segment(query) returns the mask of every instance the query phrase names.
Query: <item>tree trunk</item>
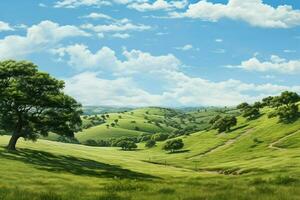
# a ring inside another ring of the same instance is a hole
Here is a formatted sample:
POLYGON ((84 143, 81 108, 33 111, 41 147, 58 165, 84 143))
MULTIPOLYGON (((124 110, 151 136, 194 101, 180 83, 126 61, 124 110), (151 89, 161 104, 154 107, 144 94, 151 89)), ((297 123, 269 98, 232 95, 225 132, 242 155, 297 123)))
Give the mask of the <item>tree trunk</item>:
POLYGON ((16 149, 16 144, 18 140, 18 139, 21 137, 16 134, 13 134, 11 138, 10 139, 9 143, 7 147, 8 150, 15 151, 16 149))

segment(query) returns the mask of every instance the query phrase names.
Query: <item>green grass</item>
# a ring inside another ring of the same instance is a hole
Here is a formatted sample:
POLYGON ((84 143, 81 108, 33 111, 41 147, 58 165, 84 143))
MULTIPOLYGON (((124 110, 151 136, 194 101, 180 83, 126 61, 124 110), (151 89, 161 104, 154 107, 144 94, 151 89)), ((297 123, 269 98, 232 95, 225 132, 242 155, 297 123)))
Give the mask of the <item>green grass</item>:
MULTIPOLYGON (((280 124, 276 118, 268 119, 264 110, 261 118, 251 121, 247 121, 239 116, 237 126, 233 128, 231 132, 219 134, 215 131, 202 131, 186 136, 182 136, 185 146, 181 152, 169 153, 162 150, 163 142, 159 142, 156 147, 149 149, 144 149, 144 143, 140 143, 137 151, 122 151, 118 148, 109 147, 103 148, 72 144, 66 144, 44 140, 40 140, 35 143, 24 141, 18 142, 18 152, 7 152, 4 148, 10 136, 0 136, 0 199, 75 199, 115 199, 130 199, 134 200, 147 199, 161 199, 196 200, 200 199, 219 200, 248 200, 252 199, 265 200, 290 200, 299 199, 300 193, 300 155, 299 138, 300 120, 290 124, 280 124)), ((144 111, 137 111, 133 114, 128 114, 126 120, 137 119, 139 115, 143 115, 144 111)), ((111 114, 111 121, 115 116, 111 114)))
MULTIPOLYGON (((76 138, 82 143, 89 139, 98 140, 104 140, 112 138, 127 137, 135 137, 145 133, 153 134, 156 133, 166 133, 170 134, 174 131, 179 129, 172 126, 174 124, 180 125, 182 129, 183 129, 189 126, 192 127, 197 127, 198 130, 203 130, 207 128, 209 120, 215 115, 218 114, 227 113, 221 110, 217 110, 214 108, 205 110, 207 112, 197 112, 183 113, 172 109, 168 109, 156 107, 145 107, 147 108, 142 108, 120 113, 109 113, 109 118, 107 118, 106 123, 89 128, 82 131, 76 134, 76 138), (111 127, 111 123, 114 123, 114 119, 118 119, 118 123, 115 127, 111 127), (195 121, 190 121, 191 118, 195 118, 195 121), (109 129, 105 125, 110 125, 109 129)), ((90 123, 88 119, 83 119, 83 123, 86 124, 90 123)), ((56 136, 50 135, 50 140, 56 140, 56 136)), ((228 110, 227 112, 232 111, 228 110)))

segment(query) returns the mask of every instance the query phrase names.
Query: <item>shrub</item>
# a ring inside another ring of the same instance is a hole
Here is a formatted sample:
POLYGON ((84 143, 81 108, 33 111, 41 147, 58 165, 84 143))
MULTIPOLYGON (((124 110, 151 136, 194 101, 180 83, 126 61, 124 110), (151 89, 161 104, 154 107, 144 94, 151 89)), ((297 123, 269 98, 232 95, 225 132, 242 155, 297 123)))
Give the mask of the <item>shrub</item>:
POLYGON ((164 150, 173 152, 175 151, 183 148, 184 144, 182 140, 183 139, 175 139, 167 141, 163 147, 164 150))
POLYGON ((168 137, 169 135, 165 133, 157 133, 153 135, 152 138, 153 140, 158 141, 163 141, 167 139, 168 139, 168 137))
POLYGON ((148 140, 145 145, 145 147, 150 148, 154 147, 156 145, 156 141, 154 140, 148 140))

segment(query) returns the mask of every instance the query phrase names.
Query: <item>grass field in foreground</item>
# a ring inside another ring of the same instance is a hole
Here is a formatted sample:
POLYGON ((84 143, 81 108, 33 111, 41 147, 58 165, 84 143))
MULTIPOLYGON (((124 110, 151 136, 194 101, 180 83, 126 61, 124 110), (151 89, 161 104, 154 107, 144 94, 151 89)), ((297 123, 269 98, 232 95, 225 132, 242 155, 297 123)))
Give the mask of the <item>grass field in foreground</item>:
POLYGON ((18 144, 18 151, 14 153, 8 152, 3 148, 8 143, 9 136, 0 136, 0 199, 31 199, 43 200, 47 199, 58 200, 62 199, 119 200, 162 199, 195 200, 202 199, 223 200, 245 199, 271 200, 275 199, 286 200, 300 199, 300 149, 297 142, 300 137, 300 120, 290 124, 277 123, 277 119, 267 119, 265 112, 258 120, 248 121, 242 118, 238 118, 238 125, 229 133, 218 134, 214 131, 204 131, 195 133, 189 136, 182 136, 185 146, 183 150, 172 154, 162 151, 163 142, 158 144, 155 148, 145 149, 143 143, 139 144, 139 149, 135 151, 122 151, 117 148, 101 148, 72 144, 64 144, 51 141, 41 140, 35 143, 22 141, 18 144))

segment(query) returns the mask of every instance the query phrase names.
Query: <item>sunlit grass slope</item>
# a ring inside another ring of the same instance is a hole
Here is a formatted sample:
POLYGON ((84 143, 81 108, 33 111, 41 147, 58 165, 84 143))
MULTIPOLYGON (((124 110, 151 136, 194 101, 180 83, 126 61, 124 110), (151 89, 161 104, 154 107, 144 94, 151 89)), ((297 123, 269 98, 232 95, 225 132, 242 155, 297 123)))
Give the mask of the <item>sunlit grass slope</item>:
MULTIPOLYGON (((256 120, 248 121, 241 117, 238 118, 238 124, 231 132, 219 134, 215 131, 202 131, 186 136, 182 136, 185 146, 182 151, 171 154, 162 150, 162 146, 164 142, 158 143, 156 147, 146 150, 143 143, 139 144, 139 149, 135 151, 122 151, 117 148, 101 148, 72 144, 66 144, 43 140, 34 143, 21 141, 18 145, 19 151, 15 153, 7 152, 3 148, 8 142, 9 136, 0 136, 0 198, 11 199, 22 196, 22 199, 162 199, 212 199, 216 200, 225 199, 259 199, 263 200, 280 199, 288 200, 300 198, 300 149, 299 145, 300 131, 300 120, 290 124, 278 123, 278 118, 268 119, 264 110, 263 115, 256 120)), ((136 114, 126 113, 126 120, 131 119, 138 121, 138 110, 136 114)), ((115 117, 111 113, 112 121, 115 117)))
MULTIPOLYGON (((183 129, 189 127, 196 127, 200 130, 204 130, 209 126, 208 123, 211 118, 216 114, 220 114, 221 110, 211 109, 207 109, 204 111, 198 112, 184 113, 171 109, 162 108, 156 107, 146 107, 125 112, 115 113, 108 113, 109 117, 106 119, 106 123, 83 130, 76 134, 76 138, 82 143, 90 139, 95 140, 104 140, 112 138, 127 137, 134 137, 138 136, 142 134, 167 133, 171 134, 174 130, 183 129), (111 125, 113 122, 115 125, 113 128, 111 125), (114 120, 118 120, 117 124, 114 120)), ((88 123, 87 120, 84 119, 84 123, 88 123)), ((50 135, 50 139, 55 137, 50 135)))

